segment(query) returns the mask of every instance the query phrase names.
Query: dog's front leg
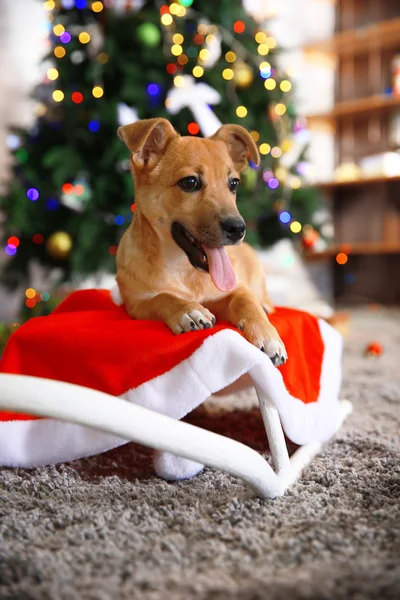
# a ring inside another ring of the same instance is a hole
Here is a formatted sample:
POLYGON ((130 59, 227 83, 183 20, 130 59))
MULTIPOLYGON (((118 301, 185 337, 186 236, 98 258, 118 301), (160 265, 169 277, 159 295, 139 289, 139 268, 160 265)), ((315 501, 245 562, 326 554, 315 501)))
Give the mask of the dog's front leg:
POLYGON ((168 293, 161 293, 149 299, 138 299, 133 297, 129 298, 125 305, 127 312, 136 319, 153 320, 161 321, 165 322, 174 334, 178 334, 196 330, 209 328, 215 325, 216 320, 213 314, 199 303, 188 301, 168 293))
POLYGON ((207 305, 216 315, 218 319, 229 321, 229 322, 240 329, 247 340, 267 354, 270 358, 274 365, 278 366, 284 363, 287 359, 287 355, 285 347, 276 329, 270 322, 263 308, 250 289, 243 287, 238 287, 231 293, 220 300, 207 305))

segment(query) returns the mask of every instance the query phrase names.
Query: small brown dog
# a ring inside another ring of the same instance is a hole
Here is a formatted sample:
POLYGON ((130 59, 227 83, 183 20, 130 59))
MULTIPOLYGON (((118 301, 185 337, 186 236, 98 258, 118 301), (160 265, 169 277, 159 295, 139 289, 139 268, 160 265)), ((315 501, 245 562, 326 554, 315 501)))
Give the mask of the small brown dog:
POLYGON ((135 183, 136 210, 133 221, 121 239, 117 255, 117 281, 126 310, 134 318, 164 321, 175 334, 214 326, 216 319, 227 321, 240 329, 246 339, 266 353, 275 365, 282 365, 287 358, 286 351, 277 331, 270 323, 266 313, 273 309, 266 291, 263 268, 255 252, 248 244, 241 244, 247 228, 236 206, 236 190, 239 183, 239 173, 246 166, 249 153, 254 164, 259 164, 258 150, 252 138, 243 127, 236 125, 223 125, 211 138, 181 137, 166 119, 156 118, 137 122, 119 128, 118 133, 131 152, 131 168, 135 183))

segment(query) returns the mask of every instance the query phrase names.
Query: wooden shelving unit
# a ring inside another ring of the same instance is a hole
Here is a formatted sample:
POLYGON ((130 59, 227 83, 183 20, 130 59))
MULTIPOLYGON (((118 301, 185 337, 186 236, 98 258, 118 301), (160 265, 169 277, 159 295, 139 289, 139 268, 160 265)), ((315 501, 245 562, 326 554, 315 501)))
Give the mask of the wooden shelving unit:
MULTIPOLYGON (((309 120, 328 121, 335 128, 336 166, 351 162, 357 163, 364 157, 399 149, 400 143, 392 134, 394 118, 400 118, 400 98, 389 93, 392 83, 391 65, 394 57, 400 54, 400 0, 336 0, 336 32, 333 38, 307 46, 306 52, 335 54, 336 73, 335 104, 330 113, 310 115, 309 120)), ((335 295, 338 301, 365 301, 389 304, 400 303, 400 176, 386 177, 382 175, 351 181, 334 181, 323 183, 318 186, 331 202, 335 231, 335 244, 323 252, 308 254, 308 260, 330 260, 334 271, 335 295), (348 261, 341 265, 334 259, 341 251, 348 255, 348 261)))
POLYGON ((327 119, 332 120, 340 118, 347 118, 368 113, 381 112, 387 110, 400 108, 400 97, 394 97, 390 95, 373 95, 365 98, 355 99, 336 103, 334 108, 330 113, 326 113, 307 115, 307 119, 310 120, 327 119))

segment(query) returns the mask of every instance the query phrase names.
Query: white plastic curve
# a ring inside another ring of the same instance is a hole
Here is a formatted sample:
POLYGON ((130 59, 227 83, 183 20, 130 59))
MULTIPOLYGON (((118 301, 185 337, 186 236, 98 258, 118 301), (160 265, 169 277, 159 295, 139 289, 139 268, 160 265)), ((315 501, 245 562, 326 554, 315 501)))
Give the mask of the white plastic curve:
MULTIPOLYGON (((59 419, 108 432, 122 438, 198 462, 222 470, 242 479, 260 496, 271 499, 281 495, 297 478, 304 467, 321 448, 320 444, 303 446, 289 459, 277 410, 267 399, 259 396, 260 405, 269 440, 276 474, 260 454, 245 445, 225 437, 174 419, 99 391, 63 382, 20 375, 0 374, 0 409, 59 419)), ((342 421, 351 411, 351 403, 342 402, 342 421)))

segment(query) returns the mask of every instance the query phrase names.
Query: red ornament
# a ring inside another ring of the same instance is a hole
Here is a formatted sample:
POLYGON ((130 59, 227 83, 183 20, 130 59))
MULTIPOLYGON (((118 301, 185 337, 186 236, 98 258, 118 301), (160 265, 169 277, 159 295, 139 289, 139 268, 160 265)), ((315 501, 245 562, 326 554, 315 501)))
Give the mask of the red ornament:
POLYGON ((378 342, 372 342, 367 345, 365 352, 366 356, 370 356, 375 357, 381 356, 383 353, 383 349, 382 345, 378 342))

